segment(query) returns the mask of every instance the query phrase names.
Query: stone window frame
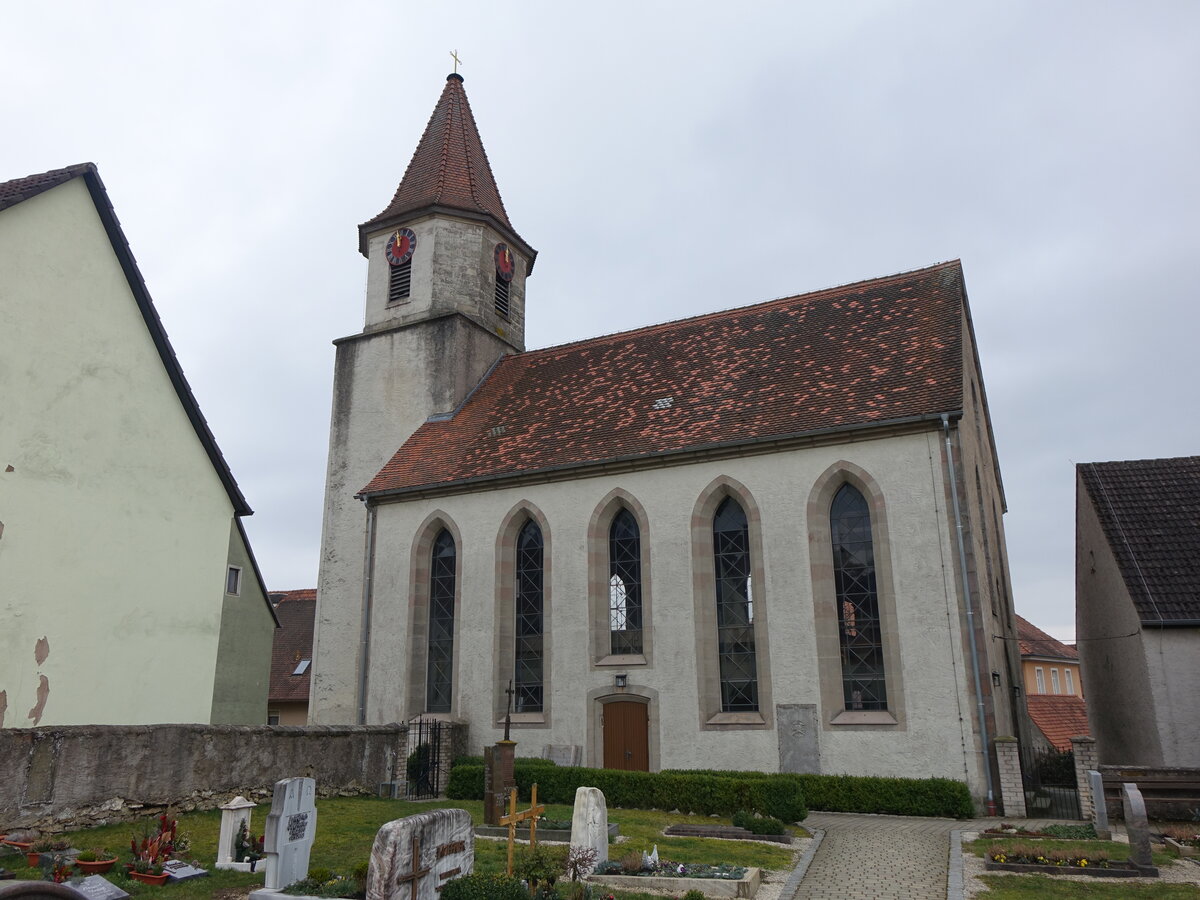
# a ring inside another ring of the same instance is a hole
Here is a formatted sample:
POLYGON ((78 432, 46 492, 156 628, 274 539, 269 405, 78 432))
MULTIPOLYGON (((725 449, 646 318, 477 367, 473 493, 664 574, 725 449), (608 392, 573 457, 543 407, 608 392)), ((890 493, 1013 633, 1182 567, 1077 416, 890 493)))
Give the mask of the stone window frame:
POLYGON ((652 583, 650 525, 645 508, 631 493, 621 488, 614 488, 598 503, 589 521, 587 535, 590 642, 593 667, 645 666, 653 662, 652 583), (639 527, 641 551, 642 650, 641 654, 611 655, 609 607, 610 600, 609 577, 609 532, 613 520, 621 509, 628 509, 639 527))
POLYGON ((907 730, 902 665, 890 538, 885 497, 880 485, 865 469, 845 460, 839 460, 828 467, 816 480, 810 492, 807 507, 808 538, 813 591, 813 606, 824 730, 907 730), (833 499, 846 482, 855 487, 866 500, 870 514, 876 573, 876 592, 884 644, 885 687, 888 700, 888 710, 845 710, 830 514, 833 499))
POLYGON ((543 710, 535 713, 511 713, 512 728, 551 726, 553 637, 552 622, 553 571, 552 536, 548 520, 542 510, 530 501, 522 499, 512 506, 503 519, 497 534, 495 550, 495 595, 493 633, 493 718, 496 726, 503 727, 509 698, 505 692, 515 673, 515 627, 516 549, 517 539, 526 522, 532 519, 540 527, 543 544, 543 710))
POLYGON ((456 626, 452 647, 453 660, 452 667, 451 708, 449 713, 427 713, 427 675, 431 556, 434 541, 443 529, 449 532, 455 544, 455 584, 454 617, 456 625, 461 621, 463 562, 463 543, 460 530, 451 517, 440 509, 429 514, 417 529, 410 552, 409 601, 407 613, 409 647, 405 699, 406 719, 419 716, 452 717, 457 715, 459 707, 461 629, 456 626))
POLYGON ((691 516, 691 543, 696 661, 700 729, 712 731, 743 730, 768 730, 774 727, 769 634, 770 587, 765 576, 765 551, 762 533, 762 515, 758 504, 747 487, 731 477, 722 475, 710 482, 699 494, 691 516), (754 622, 755 649, 759 710, 752 712, 722 712, 716 608, 717 601, 714 555, 713 520, 717 509, 727 497, 732 497, 741 505, 748 523, 755 611, 754 622))

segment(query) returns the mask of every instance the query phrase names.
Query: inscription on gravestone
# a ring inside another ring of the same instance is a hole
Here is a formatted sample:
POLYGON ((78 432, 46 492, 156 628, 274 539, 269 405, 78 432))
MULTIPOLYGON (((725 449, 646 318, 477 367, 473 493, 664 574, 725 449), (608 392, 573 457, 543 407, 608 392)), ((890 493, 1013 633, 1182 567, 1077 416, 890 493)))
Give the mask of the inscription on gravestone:
POLYGON ((161 864, 168 877, 167 882, 178 882, 206 876, 209 874, 207 870, 193 866, 182 860, 171 860, 161 864))
POLYGON ((778 704, 776 708, 780 772, 820 774, 820 757, 818 716, 815 704, 778 704))
POLYGON ((100 875, 90 875, 77 883, 68 885, 82 896, 91 900, 122 900, 129 897, 129 894, 100 875))
POLYGON ((288 840, 291 842, 299 841, 303 838, 307 831, 309 815, 307 812, 301 812, 288 817, 287 824, 288 840))

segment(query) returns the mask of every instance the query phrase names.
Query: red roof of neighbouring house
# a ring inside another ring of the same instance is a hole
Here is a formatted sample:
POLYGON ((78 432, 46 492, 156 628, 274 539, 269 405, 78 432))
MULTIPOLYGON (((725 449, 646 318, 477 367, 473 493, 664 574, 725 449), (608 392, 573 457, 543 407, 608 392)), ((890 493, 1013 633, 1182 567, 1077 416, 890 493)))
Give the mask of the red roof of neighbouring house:
POLYGON ((438 207, 491 217, 515 236, 496 183, 465 92, 461 75, 453 74, 448 77, 442 93, 392 200, 382 212, 360 226, 360 250, 366 256, 366 234, 397 221, 409 214, 431 207, 438 207))
POLYGON ((280 626, 275 632, 268 697, 269 701, 307 701, 309 697, 316 597, 315 588, 270 593, 280 626), (301 675, 293 674, 302 660, 309 660, 309 664, 301 675))
POLYGON ((1200 456, 1081 464, 1077 468, 1083 485, 1092 502, 1110 548, 1142 622, 1153 624, 1192 623, 1200 621, 1200 456))
POLYGON ((1078 660, 1078 651, 1073 647, 1059 641, 1035 626, 1021 616, 1016 615, 1017 629, 1021 656, 1029 656, 1046 657, 1078 660))
POLYGON ((425 422, 363 490, 363 494, 432 487, 485 478, 544 471, 887 424, 962 410, 963 323, 966 295, 960 262, 953 261, 910 272, 560 346, 503 357, 455 413, 425 422))
POLYGON ((1071 750, 1070 737, 1091 735, 1087 714, 1086 701, 1081 697, 1070 695, 1045 695, 1031 694, 1026 697, 1029 714, 1035 725, 1045 736, 1049 743, 1061 750, 1071 750))

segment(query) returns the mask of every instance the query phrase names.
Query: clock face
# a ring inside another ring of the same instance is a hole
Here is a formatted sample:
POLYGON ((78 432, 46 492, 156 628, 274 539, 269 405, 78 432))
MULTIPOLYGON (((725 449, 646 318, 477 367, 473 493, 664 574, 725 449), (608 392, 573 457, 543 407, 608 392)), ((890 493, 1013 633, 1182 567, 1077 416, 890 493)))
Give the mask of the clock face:
POLYGON ((410 260, 415 249, 417 241, 415 233, 411 229, 405 228, 400 228, 389 238, 385 252, 388 262, 394 266, 400 265, 410 260))
POLYGON ((497 243, 495 250, 495 258, 497 274, 500 279, 506 282, 510 282, 514 276, 515 268, 515 259, 512 253, 504 243, 497 243))

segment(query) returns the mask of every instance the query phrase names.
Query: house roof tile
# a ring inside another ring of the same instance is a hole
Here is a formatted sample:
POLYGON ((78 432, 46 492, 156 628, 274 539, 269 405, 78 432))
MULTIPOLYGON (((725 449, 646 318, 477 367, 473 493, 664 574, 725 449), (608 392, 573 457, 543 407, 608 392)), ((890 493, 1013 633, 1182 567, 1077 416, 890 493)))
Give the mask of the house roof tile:
POLYGON ((888 423, 962 409, 964 284, 960 262, 952 261, 920 270, 502 358, 456 412, 427 420, 363 490, 363 494, 433 488, 470 480, 536 472, 888 423))
POLYGON ((1091 735, 1087 714, 1086 701, 1081 697, 1070 695, 1029 695, 1027 699, 1028 711, 1035 725, 1052 745, 1059 750, 1071 750, 1070 737, 1091 735))
POLYGON ((1083 485, 1091 499, 1109 545, 1142 623, 1165 624, 1200 621, 1200 456, 1172 458, 1080 464, 1078 470, 1083 485))
POLYGON ((1059 641, 1035 626, 1020 615, 1016 616, 1018 638, 1021 655, 1058 658, 1074 660, 1078 660, 1078 653, 1075 648, 1059 641))
POLYGON ((271 702, 308 701, 311 677, 311 666, 301 675, 293 674, 301 660, 312 658, 316 597, 315 588, 270 593, 280 627, 275 632, 273 646, 268 698, 271 702))

